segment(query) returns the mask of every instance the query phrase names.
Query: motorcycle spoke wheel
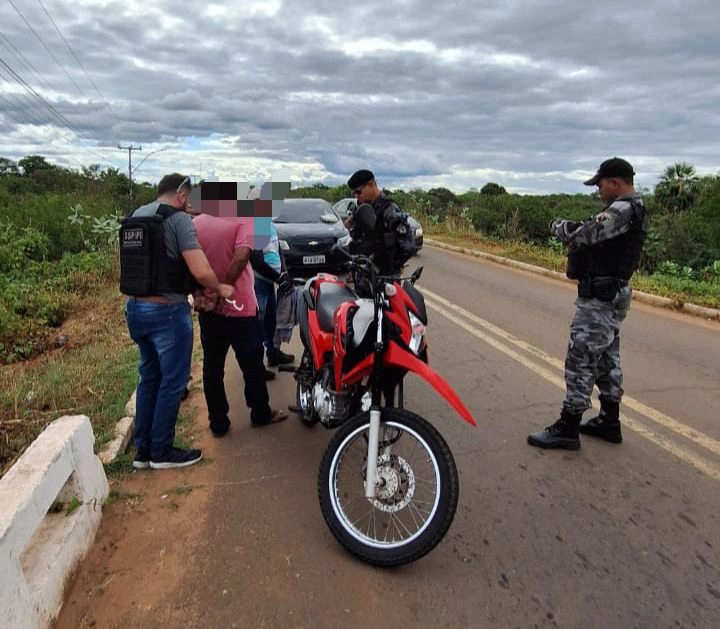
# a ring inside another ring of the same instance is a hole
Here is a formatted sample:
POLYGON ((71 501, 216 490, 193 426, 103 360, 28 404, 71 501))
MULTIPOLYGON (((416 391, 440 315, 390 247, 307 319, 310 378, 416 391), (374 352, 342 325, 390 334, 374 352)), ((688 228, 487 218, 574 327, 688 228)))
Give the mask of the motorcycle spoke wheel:
POLYGON ((318 485, 321 507, 328 526, 343 546, 363 560, 376 565, 393 566, 416 560, 432 550, 445 535, 454 517, 458 499, 458 481, 455 463, 449 448, 438 432, 421 417, 403 409, 384 409, 380 431, 377 472, 379 481, 374 499, 365 498, 366 461, 369 414, 364 413, 341 428, 328 446, 321 466, 318 485))

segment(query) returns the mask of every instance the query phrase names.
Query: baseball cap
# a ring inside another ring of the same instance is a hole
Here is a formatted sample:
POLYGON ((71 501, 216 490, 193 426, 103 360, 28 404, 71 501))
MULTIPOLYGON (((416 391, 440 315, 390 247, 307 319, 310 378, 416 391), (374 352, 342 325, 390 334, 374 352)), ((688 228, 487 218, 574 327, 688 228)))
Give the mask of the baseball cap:
POLYGON ((633 178, 635 173, 630 163, 621 158, 614 157, 602 162, 595 175, 591 178, 585 181, 584 185, 592 186, 596 185, 601 178, 609 178, 613 177, 624 178, 633 178))

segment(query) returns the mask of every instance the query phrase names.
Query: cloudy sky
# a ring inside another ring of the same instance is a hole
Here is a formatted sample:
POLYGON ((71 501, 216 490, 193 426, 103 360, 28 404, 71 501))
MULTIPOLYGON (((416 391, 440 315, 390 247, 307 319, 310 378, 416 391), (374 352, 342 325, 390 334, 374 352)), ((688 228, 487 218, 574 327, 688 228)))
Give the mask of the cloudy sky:
POLYGON ((356 168, 372 168, 382 186, 395 188, 444 186, 459 192, 493 181, 519 193, 588 192, 581 183, 604 158, 621 155, 635 164, 638 185, 652 187, 666 165, 686 160, 704 174, 720 171, 720 3, 716 0, 652 0, 648 2, 548 0, 392 0, 345 3, 332 0, 272 0, 232 2, 141 0, 0 0, 0 156, 16 159, 34 152, 68 168, 93 163, 127 169, 127 154, 117 144, 143 146, 132 157, 135 165, 155 150, 138 168, 136 178, 153 182, 173 169, 201 177, 214 175, 260 183, 271 178, 300 184, 344 182, 356 168))

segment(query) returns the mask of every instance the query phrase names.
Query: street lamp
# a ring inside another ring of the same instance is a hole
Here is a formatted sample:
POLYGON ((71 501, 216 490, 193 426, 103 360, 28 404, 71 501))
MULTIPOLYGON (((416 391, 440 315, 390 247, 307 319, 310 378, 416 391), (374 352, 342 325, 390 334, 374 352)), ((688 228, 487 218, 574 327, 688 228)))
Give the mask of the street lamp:
POLYGON ((139 164, 133 169, 132 173, 134 174, 147 159, 147 158, 156 153, 158 153, 167 150, 167 147, 162 147, 164 148, 158 149, 147 154, 139 164))

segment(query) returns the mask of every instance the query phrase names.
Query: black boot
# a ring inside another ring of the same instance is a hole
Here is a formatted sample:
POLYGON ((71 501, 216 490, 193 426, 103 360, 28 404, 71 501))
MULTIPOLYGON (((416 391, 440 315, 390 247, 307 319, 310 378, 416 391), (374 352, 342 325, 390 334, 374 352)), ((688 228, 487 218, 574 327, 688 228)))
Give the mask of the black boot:
POLYGON ((609 442, 618 444, 622 442, 621 427, 619 419, 619 402, 611 400, 603 396, 600 396, 601 410, 599 415, 580 425, 578 430, 582 434, 597 437, 609 442))
POLYGON ((582 415, 581 413, 573 414, 563 410, 560 418, 552 425, 548 427, 543 431, 528 435, 528 444, 543 448, 555 448, 571 450, 580 450, 580 443, 578 429, 582 415))

